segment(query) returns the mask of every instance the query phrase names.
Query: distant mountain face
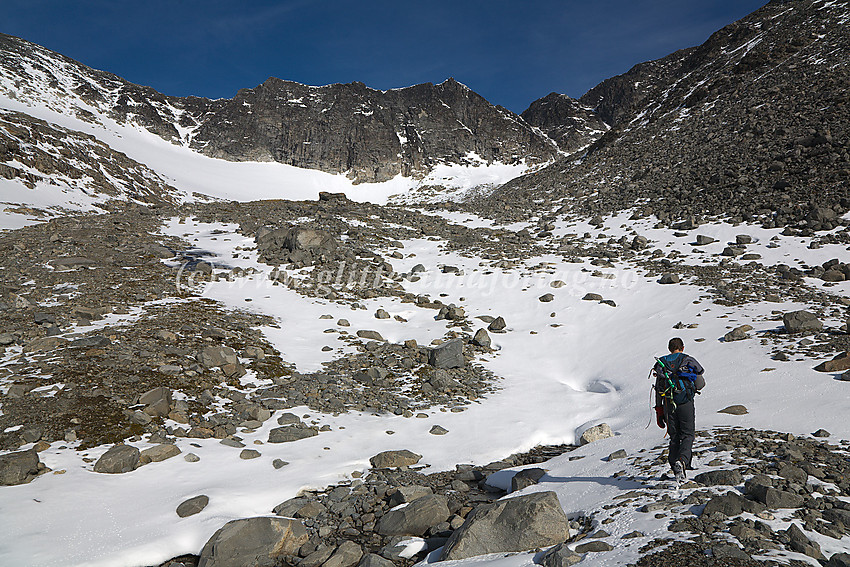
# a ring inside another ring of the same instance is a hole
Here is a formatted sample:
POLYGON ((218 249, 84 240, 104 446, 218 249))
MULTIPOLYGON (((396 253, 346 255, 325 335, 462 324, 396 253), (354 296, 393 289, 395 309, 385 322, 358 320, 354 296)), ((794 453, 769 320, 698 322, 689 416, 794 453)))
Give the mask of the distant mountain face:
POLYGON ((608 130, 608 126, 592 108, 566 95, 553 92, 546 96, 533 102, 520 116, 531 125, 537 127, 550 138, 555 141, 565 153, 573 153, 588 146, 608 130))
MULTIPOLYGON (((541 208, 571 210, 586 215, 634 208, 639 215, 654 214, 666 222, 691 218, 724 217, 734 221, 756 221, 767 227, 783 226, 802 231, 831 228, 850 207, 850 42, 850 8, 847 1, 789 0, 773 2, 715 33, 701 46, 678 51, 660 60, 639 64, 623 75, 606 80, 578 100, 613 128, 593 144, 582 160, 563 159, 537 173, 517 178, 498 189, 490 199, 495 208, 520 215, 539 214, 541 208)), ((543 106, 540 100, 532 108, 543 106)))
MULTIPOLYGON (((452 78, 438 85, 428 83, 400 89, 378 91, 357 83, 313 87, 272 78, 253 89, 241 89, 233 99, 212 100, 196 97, 171 97, 84 65, 19 38, 0 34, 0 94, 33 105, 41 105, 97 124, 104 116, 121 124, 136 124, 163 138, 209 156, 234 161, 272 161, 335 173, 344 173, 359 182, 385 181, 399 175, 415 177, 426 175, 435 165, 489 162, 541 164, 559 155, 558 144, 509 110, 493 105, 452 78)), ((575 128, 584 131, 586 126, 577 120, 575 128)))
POLYGON ((361 181, 383 181, 400 174, 407 176, 421 175, 440 163, 471 163, 472 154, 488 162, 517 163, 522 160, 537 164, 557 155, 557 146, 530 127, 515 114, 493 105, 463 85, 451 79, 437 85, 428 83, 401 89, 378 91, 357 83, 312 87, 272 78, 256 88, 241 90, 234 99, 212 102, 210 114, 200 116, 190 146, 210 156, 234 160, 277 161, 303 167, 335 172, 346 172, 361 181))

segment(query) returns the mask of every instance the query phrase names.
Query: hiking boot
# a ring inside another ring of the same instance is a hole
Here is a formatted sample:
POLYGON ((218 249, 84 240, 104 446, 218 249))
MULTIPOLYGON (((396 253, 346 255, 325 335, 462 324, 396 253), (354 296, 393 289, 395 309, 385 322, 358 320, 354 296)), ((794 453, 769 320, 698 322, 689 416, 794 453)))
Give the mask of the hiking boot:
POLYGON ((684 482, 686 479, 685 469, 684 465, 682 461, 676 461, 673 465, 673 470, 675 478, 679 482, 684 482))

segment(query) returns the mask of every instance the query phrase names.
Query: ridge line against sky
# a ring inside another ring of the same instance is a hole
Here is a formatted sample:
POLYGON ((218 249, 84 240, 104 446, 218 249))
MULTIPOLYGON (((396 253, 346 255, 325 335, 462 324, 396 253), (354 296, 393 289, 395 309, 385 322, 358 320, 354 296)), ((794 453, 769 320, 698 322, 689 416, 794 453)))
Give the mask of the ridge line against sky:
POLYGON ((505 0, 434 1, 416 4, 385 0, 358 3, 348 0, 255 0, 249 5, 222 0, 148 1, 143 8, 133 3, 110 0, 5 0, 0 31, 44 46, 93 67, 174 96, 233 97, 239 89, 255 87, 271 76, 311 85, 358 82, 383 90, 427 82, 439 83, 452 76, 489 100, 520 114, 533 101, 554 91, 578 97, 604 79, 623 73, 639 62, 660 58, 674 51, 703 43, 710 34, 764 5, 766 0, 704 0, 700 2, 606 0, 590 3, 567 0, 532 0, 522 3, 505 0))

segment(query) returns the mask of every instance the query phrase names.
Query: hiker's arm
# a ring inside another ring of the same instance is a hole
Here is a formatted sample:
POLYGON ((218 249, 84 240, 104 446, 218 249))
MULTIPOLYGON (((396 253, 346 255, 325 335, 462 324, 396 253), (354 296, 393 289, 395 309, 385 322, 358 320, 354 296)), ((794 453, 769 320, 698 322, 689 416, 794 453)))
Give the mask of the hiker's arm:
POLYGON ((697 374, 695 379, 694 380, 694 385, 697 391, 698 391, 702 390, 705 386, 705 381, 704 377, 702 373, 698 374, 697 374))

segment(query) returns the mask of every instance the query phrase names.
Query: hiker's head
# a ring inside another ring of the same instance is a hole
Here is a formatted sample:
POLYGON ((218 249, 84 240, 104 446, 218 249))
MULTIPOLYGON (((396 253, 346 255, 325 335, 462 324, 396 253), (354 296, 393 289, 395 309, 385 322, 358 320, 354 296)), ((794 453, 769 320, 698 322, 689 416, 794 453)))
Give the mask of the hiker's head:
POLYGON ((683 352, 684 348, 684 344, 681 338, 676 337, 671 339, 668 344, 668 350, 672 353, 679 352, 683 352))

